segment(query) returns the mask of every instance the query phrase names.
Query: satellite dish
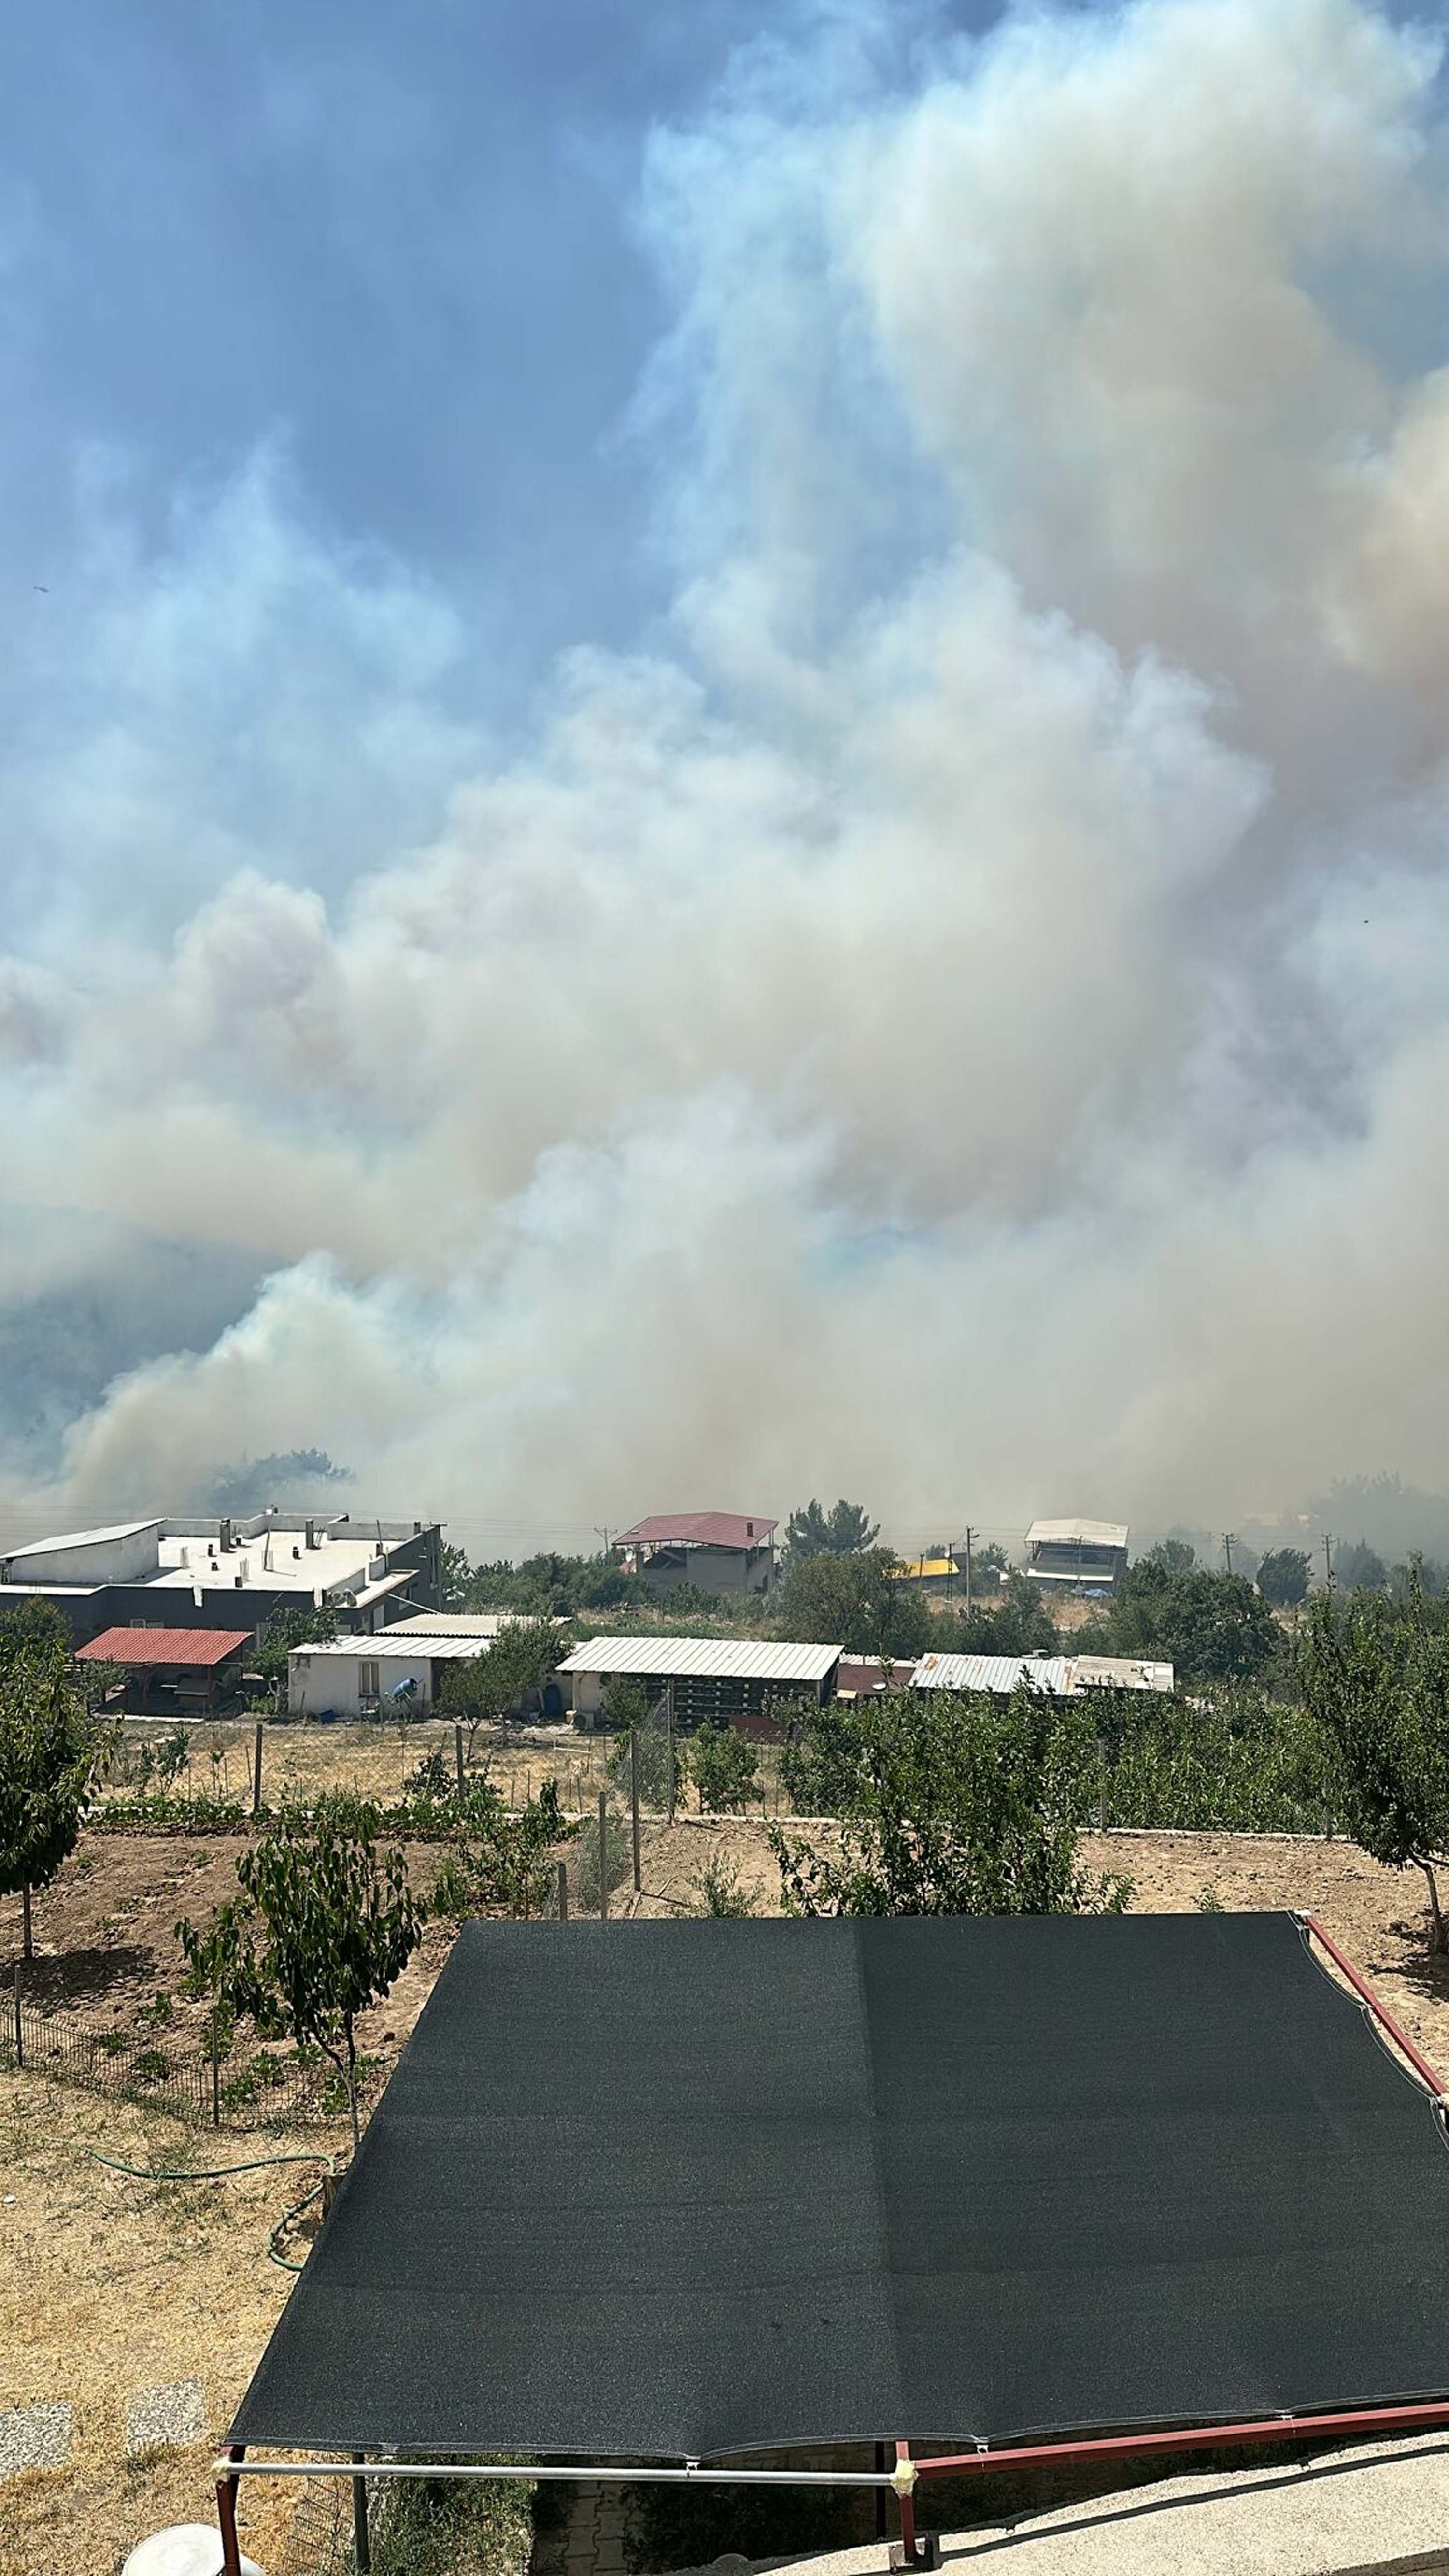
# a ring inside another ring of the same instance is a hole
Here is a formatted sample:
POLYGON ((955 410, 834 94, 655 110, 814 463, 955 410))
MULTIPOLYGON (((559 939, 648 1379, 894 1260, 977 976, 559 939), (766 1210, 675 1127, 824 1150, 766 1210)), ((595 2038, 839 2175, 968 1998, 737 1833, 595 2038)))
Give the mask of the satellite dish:
MULTIPOLYGON (((223 2553, 219 2529, 213 2524, 190 2523, 166 2528, 139 2543, 125 2561, 120 2576, 223 2576, 223 2553)), ((263 2571, 245 2554, 239 2560, 241 2576, 263 2576, 263 2571)))

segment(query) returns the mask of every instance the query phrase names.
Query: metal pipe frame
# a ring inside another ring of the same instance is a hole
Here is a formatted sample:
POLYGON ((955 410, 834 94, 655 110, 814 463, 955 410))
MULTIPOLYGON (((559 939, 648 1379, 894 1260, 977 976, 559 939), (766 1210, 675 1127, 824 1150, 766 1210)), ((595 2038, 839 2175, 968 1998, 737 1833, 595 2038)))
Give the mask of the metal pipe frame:
POLYGON ((1306 1933, 1322 1947, 1360 1998, 1373 2018, 1377 2021, 1410 2064, 1436 2102, 1445 2103, 1446 2090, 1442 2079, 1338 1945, 1314 1915, 1304 1912, 1295 1915, 1295 1919, 1306 1933))
MULTIPOLYGON (((903 2481, 899 2465, 896 2473, 712 2469, 691 2461, 681 2466, 627 2467, 581 2463, 576 2466, 531 2466, 515 2463, 367 2461, 365 2479, 478 2479, 523 2481, 566 2480, 629 2483, 713 2483, 756 2486, 765 2485, 879 2488, 899 2492, 915 2480, 903 2481)), ((244 2475, 303 2478, 341 2476, 356 2481, 359 2467, 354 2459, 296 2462, 227 2455, 217 2461, 218 2490, 244 2475)))

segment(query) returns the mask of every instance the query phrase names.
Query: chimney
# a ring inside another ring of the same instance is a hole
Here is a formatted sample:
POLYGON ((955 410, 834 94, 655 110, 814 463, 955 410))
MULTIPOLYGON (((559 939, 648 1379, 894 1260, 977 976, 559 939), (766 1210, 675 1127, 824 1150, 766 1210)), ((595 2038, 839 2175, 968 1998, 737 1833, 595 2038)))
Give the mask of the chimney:
POLYGON ((308 1550, 314 1549, 317 1544, 314 1518, 308 1517, 305 1523, 305 1545, 308 1550))

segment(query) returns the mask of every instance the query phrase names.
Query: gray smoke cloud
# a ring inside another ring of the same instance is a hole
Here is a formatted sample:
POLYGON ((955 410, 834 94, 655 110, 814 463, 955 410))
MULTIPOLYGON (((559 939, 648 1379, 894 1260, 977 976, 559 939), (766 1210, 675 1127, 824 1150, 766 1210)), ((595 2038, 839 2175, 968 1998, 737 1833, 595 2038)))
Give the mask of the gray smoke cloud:
POLYGON ((908 94, 874 78, 868 16, 838 14, 814 51, 755 50, 696 128, 655 138, 639 220, 672 281, 678 321, 639 392, 633 429, 659 459, 659 535, 676 573, 671 614, 631 657, 581 648, 559 666, 525 744, 493 748, 468 716, 469 638, 408 569, 327 550, 271 458, 179 519, 162 562, 129 548, 116 496, 97 494, 93 554, 106 605, 0 779, 10 843, 67 890, 25 956, 0 961, 0 1040, 10 1193, 27 1218, 0 1254, 0 1298, 34 1296, 39 1241, 73 1286, 97 1227, 192 1246, 206 1274, 263 1280, 227 1330, 184 1331, 88 1399, 48 1461, 17 1444, 8 1475, 49 1505, 180 1500, 230 1459, 316 1445, 385 1503, 544 1532, 709 1501, 781 1509, 807 1491, 863 1493, 897 1535, 1060 1508, 1219 1525, 1367 1466, 1435 1487, 1444 1443, 1445 748, 1449 748, 1449 181, 1437 38, 1352 0, 1162 0, 1103 17, 1039 14, 923 58, 908 94))

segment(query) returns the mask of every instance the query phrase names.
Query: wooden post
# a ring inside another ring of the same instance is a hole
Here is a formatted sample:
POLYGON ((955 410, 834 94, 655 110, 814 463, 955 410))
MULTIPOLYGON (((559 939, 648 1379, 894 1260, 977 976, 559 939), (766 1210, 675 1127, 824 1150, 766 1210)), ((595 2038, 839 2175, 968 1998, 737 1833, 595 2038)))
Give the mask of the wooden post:
POLYGON ((606 1920, 608 1913, 607 1852, 607 1794, 602 1788, 598 1794, 598 1840, 599 1904, 600 1920, 606 1920))
POLYGON ((641 1891, 641 1841, 640 1818, 638 1743, 637 1728, 630 1728, 630 1778, 632 1841, 633 1885, 636 1894, 641 1891))
POLYGON ((558 1920, 565 1922, 568 1918, 568 1891, 567 1868, 565 1861, 561 1858, 557 1863, 558 1920))
POLYGON ((220 2127, 219 2078, 220 2053, 217 2010, 214 2005, 210 2023, 210 2055, 212 2122, 214 2128, 220 2127))
POLYGON ((460 1803, 464 1796, 464 1762, 463 1731, 461 1723, 457 1723, 454 1728, 455 1744, 455 1762, 457 1789, 457 1795, 460 1803))
MULTIPOLYGON (((355 2564, 359 2576, 370 2576, 371 2560, 367 2494, 365 2478, 359 2475, 351 2479, 352 2489, 355 2564)), ((354 2462, 360 2466, 364 2455, 354 2454, 354 2462)))
POLYGON ((21 1967, 17 1961, 14 1972, 14 1988, 13 2009, 16 2069, 23 2067, 23 2035, 21 2001, 21 1967))
POLYGON ((254 1727, 254 1760, 252 1814, 254 1820, 260 1816, 262 1807, 263 1759, 263 1725, 260 1721, 254 1727))
POLYGON ((31 1886, 27 1880, 22 1887, 22 1956, 29 1961, 33 1955, 31 1886))
POLYGON ((666 1687, 667 1769, 667 1811, 669 1825, 674 1825, 676 1810, 676 1771, 674 1717, 674 1691, 672 1680, 666 1687))
POLYGON ((1107 1829, 1106 1788, 1106 1748, 1104 1739, 1099 1735, 1097 1739, 1097 1753, 1099 1772, 1098 1803, 1098 1833, 1105 1833, 1107 1829))

